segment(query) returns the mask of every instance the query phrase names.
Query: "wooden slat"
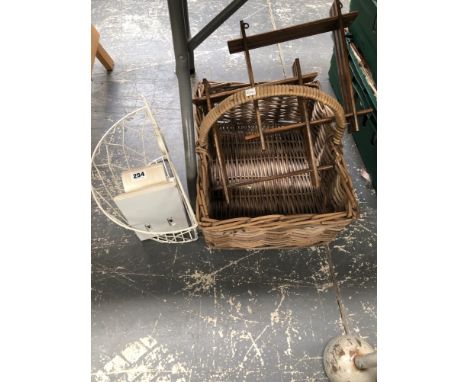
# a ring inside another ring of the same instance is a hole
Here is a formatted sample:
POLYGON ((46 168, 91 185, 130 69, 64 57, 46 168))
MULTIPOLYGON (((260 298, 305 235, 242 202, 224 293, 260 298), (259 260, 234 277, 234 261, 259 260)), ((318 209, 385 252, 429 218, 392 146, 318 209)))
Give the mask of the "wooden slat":
MULTIPOLYGON (((298 96, 299 108, 301 113, 303 117, 305 124, 303 131, 306 139, 307 147, 306 151, 309 163, 309 167, 311 168, 311 181, 312 187, 316 188, 320 186, 320 177, 317 168, 317 162, 314 151, 314 145, 312 133, 311 128, 309 122, 309 116, 307 108, 307 102, 302 98, 298 96)), ((301 68, 299 59, 296 58, 292 67, 293 73, 299 80, 299 85, 303 86, 303 81, 301 68)))
MULTIPOLYGON (((221 181, 226 201, 227 204, 229 204, 230 200, 228 188, 228 180, 226 167, 224 155, 223 151, 221 149, 221 144, 219 134, 219 130, 217 124, 212 128, 212 135, 215 147, 217 158, 220 168, 219 167, 221 181)), ((210 111, 212 107, 210 96, 210 87, 209 82, 205 79, 203 79, 204 88, 207 100, 208 111, 210 111)))
MULTIPOLYGON (((255 87, 255 82, 251 63, 250 54, 249 50, 246 44, 246 40, 247 38, 245 30, 249 25, 242 20, 240 22, 241 35, 242 34, 243 49, 245 56, 249 79, 251 87, 255 87)), ((259 133, 261 148, 264 152, 266 150, 266 146, 262 130, 262 126, 261 117, 257 100, 253 101, 256 117, 257 125, 259 133)))
MULTIPOLYGON (((297 123, 273 128, 264 129, 263 131, 264 135, 269 135, 297 129, 302 128, 306 126, 306 122, 297 123)), ((318 125, 331 122, 335 121, 335 117, 328 117, 330 118, 325 118, 317 120, 311 121, 308 125, 312 126, 318 125)), ((373 111, 372 107, 367 109, 360 110, 355 113, 359 116, 371 113, 373 111)), ((247 141, 254 140, 259 138, 258 134, 245 135, 244 140, 247 141)), ((346 119, 353 117, 353 113, 349 113, 345 114, 346 119)))
MULTIPOLYGON (((229 96, 243 89, 251 88, 251 85, 249 84, 235 86, 234 89, 226 91, 210 94, 210 99, 213 100, 229 96)), ((259 82, 254 85, 256 86, 274 85, 289 84, 298 84, 298 79, 294 77, 284 79, 266 82, 259 82)), ((303 79, 304 83, 312 81, 317 77, 318 73, 316 72, 311 72, 303 75, 303 79)), ((206 96, 201 96, 193 98, 193 103, 198 104, 206 102, 206 96)), ((215 86, 210 87, 212 90, 222 85, 215 86)))
MULTIPOLYGON (((228 187, 231 188, 246 186, 253 184, 270 181, 284 178, 294 176, 305 174, 314 171, 311 169, 303 169, 282 174, 265 177, 257 178, 245 181, 234 183, 229 183, 228 187)), ((335 165, 324 165, 317 167, 318 171, 323 171, 333 169, 335 165)), ((219 190, 223 188, 218 186, 214 188, 214 190, 219 190)))
POLYGON ((332 35, 334 43, 334 50, 338 69, 339 79, 345 113, 351 113, 352 115, 348 131, 353 132, 359 131, 359 124, 357 119, 356 108, 354 98, 348 58, 348 52, 346 46, 346 41, 344 27, 345 29, 344 17, 341 13, 341 3, 339 0, 335 0, 330 9, 330 16, 334 17, 338 17, 338 28, 333 31, 332 35))
MULTIPOLYGON (((337 16, 327 18, 276 30, 247 37, 246 41, 247 49, 251 50, 262 47, 274 44, 314 35, 329 32, 338 28, 339 26, 339 20, 337 16)), ((228 41, 228 47, 231 54, 244 51, 243 38, 228 41)), ((358 16, 358 12, 354 11, 343 15, 342 14, 344 27, 348 27, 356 18, 358 16)))

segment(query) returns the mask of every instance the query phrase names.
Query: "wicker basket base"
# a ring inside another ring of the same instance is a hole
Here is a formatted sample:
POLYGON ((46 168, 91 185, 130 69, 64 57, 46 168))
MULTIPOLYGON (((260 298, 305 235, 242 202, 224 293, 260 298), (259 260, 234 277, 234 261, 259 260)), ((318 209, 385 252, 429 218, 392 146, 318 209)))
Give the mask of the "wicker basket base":
MULTIPOLYGON (((343 201, 332 200, 324 190, 330 189, 337 176, 335 168, 321 173, 322 187, 316 188, 312 187, 310 174, 303 174, 274 180, 267 182, 253 184, 247 187, 234 187, 230 189, 230 203, 226 204, 222 188, 220 169, 215 152, 212 148, 210 155, 211 182, 210 197, 211 211, 210 217, 214 219, 228 219, 238 217, 254 217, 277 214, 279 215, 320 214, 346 209, 343 201)), ((240 183, 258 178, 284 174, 290 172, 303 170, 309 167, 305 152, 302 131, 293 131, 280 134, 276 134, 265 137, 267 149, 262 151, 258 140, 245 142, 244 137, 254 129, 238 125, 236 133, 230 131, 229 127, 224 126, 219 129, 221 137, 221 146, 224 153, 227 175, 230 184, 240 183)), ((325 129, 317 127, 314 131, 318 143, 325 140, 325 129)), ((323 151, 317 144, 316 149, 317 153, 323 156, 323 151)), ((325 158, 330 163, 332 158, 325 158)))
POLYGON ((245 220, 244 228, 229 228, 229 224, 211 224, 207 222, 200 224, 206 242, 209 247, 224 249, 257 249, 280 248, 300 248, 319 245, 333 241, 339 232, 354 220, 351 218, 346 218, 346 213, 338 213, 328 217, 332 219, 327 222, 322 219, 327 215, 313 215, 303 216, 301 222, 296 221, 302 217, 297 215, 293 217, 275 215, 245 220), (270 222, 271 228, 267 228, 263 223, 267 218, 270 222), (221 229, 226 225, 225 230, 221 229), (255 229, 255 225, 260 226, 255 229))

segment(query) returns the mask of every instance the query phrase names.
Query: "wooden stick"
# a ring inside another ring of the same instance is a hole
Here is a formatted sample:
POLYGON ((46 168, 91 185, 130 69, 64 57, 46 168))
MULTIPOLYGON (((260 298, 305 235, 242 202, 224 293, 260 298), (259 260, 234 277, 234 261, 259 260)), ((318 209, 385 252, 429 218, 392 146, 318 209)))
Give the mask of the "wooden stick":
MULTIPOLYGON (((211 100, 226 97, 235 93, 243 89, 249 88, 252 86, 249 84, 241 84, 237 85, 233 84, 235 87, 234 89, 221 92, 217 93, 212 93, 210 96, 211 100)), ((287 79, 273 81, 269 82, 261 82, 255 83, 255 86, 275 85, 288 84, 297 84, 298 82, 297 77, 285 78, 287 79)), ((308 82, 313 81, 317 77, 318 73, 316 72, 311 72, 303 75, 304 82, 308 82)), ((206 96, 200 96, 193 98, 193 103, 198 104, 206 102, 206 96)), ((216 86, 217 87, 224 86, 227 84, 221 84, 216 86)), ((215 86, 211 86, 210 89, 213 90, 215 86)))
MULTIPOLYGON (((264 129, 263 132, 266 135, 278 133, 282 133, 283 132, 297 129, 302 128, 307 125, 303 122, 297 123, 284 126, 274 128, 264 129)), ((309 126, 313 126, 331 122, 335 120, 334 116, 309 122, 309 126)), ((355 113, 359 116, 367 114, 373 111, 372 107, 367 109, 360 110, 355 113)), ((258 134, 245 135, 244 140, 247 141, 254 140, 259 138, 258 134)), ((347 113, 344 117, 349 118, 354 115, 351 113, 347 113)))
MULTIPOLYGON (((246 41, 248 49, 252 50, 258 48, 309 36, 329 32, 338 28, 338 16, 333 16, 331 17, 297 25, 251 36, 248 37, 246 41)), ((244 50, 243 39, 236 39, 234 40, 228 41, 228 47, 231 54, 240 52, 244 50)), ((358 12, 354 11, 343 15, 343 23, 344 27, 348 27, 356 18, 358 16, 358 12)))
MULTIPOLYGON (((228 188, 240 187, 263 182, 275 180, 292 176, 300 175, 314 171, 310 169, 299 170, 283 174, 275 175, 267 177, 263 177, 250 180, 242 182, 228 184, 228 188)), ((334 165, 325 165, 317 167, 317 170, 320 171, 328 170, 334 168, 334 165)), ((223 188, 218 186, 214 188, 214 190, 219 190, 223 188)))
MULTIPOLYGON (((244 44, 244 48, 245 58, 247 66, 248 74, 251 87, 255 87, 255 84, 249 51, 246 44, 246 36, 245 29, 248 28, 248 24, 241 20, 240 23, 242 38, 244 44)), ((262 129, 261 118, 257 100, 254 100, 254 106, 256 115, 256 119, 258 127, 262 151, 266 150, 265 140, 263 134, 262 129)))
POLYGON ((353 90, 351 77, 348 58, 348 52, 346 46, 346 39, 345 37, 343 16, 341 12, 341 4, 340 0, 334 0, 334 1, 330 10, 330 15, 338 17, 338 28, 333 31, 333 35, 337 64, 339 72, 341 93, 342 93, 345 112, 352 114, 351 124, 350 125, 348 131, 353 132, 359 131, 359 124, 357 119, 356 108, 353 94, 353 90))
MULTIPOLYGON (((228 187, 228 179, 224 156, 220 146, 219 129, 216 123, 214 127, 213 125, 212 134, 214 143, 217 157, 220 168, 220 176, 226 201, 228 205, 230 202, 228 187)), ((203 79, 203 83, 205 87, 205 92, 207 101, 208 111, 211 110, 212 106, 210 98, 210 87, 209 82, 205 79, 203 79)))
MULTIPOLYGON (((312 187, 320 187, 320 178, 319 174, 317 170, 317 162, 315 157, 314 150, 313 138, 309 121, 309 116, 307 108, 307 102, 302 98, 298 96, 298 100, 301 113, 305 122, 304 132, 306 137, 307 147, 307 155, 309 163, 310 168, 312 169, 311 174, 311 179, 312 187)), ((299 85, 303 85, 302 73, 299 59, 296 58, 292 67, 293 75, 297 77, 299 81, 299 85)))

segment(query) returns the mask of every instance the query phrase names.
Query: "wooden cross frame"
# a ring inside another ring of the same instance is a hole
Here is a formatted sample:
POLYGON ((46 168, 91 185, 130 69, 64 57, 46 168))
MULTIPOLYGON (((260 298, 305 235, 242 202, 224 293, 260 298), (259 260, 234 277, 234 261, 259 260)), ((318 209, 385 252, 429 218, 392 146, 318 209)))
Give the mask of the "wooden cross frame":
MULTIPOLYGON (((340 87, 343 97, 345 116, 350 122, 349 132, 359 131, 358 116, 372 113, 373 109, 367 109, 356 111, 344 31, 358 16, 358 12, 341 13, 342 3, 338 0, 334 0, 330 12, 330 17, 315 21, 247 37, 245 30, 250 27, 246 22, 240 20, 241 38, 227 42, 230 53, 244 52, 245 56, 250 85, 250 87, 260 86, 264 83, 255 83, 249 50, 313 35, 329 32, 333 32, 334 49, 337 61, 340 83, 340 87)), ((244 137, 246 141, 260 139, 262 150, 266 150, 265 135, 280 133, 296 129, 302 129, 306 143, 307 158, 310 168, 236 183, 230 183, 227 174, 224 155, 222 151, 219 130, 217 126, 213 126, 212 135, 220 171, 221 185, 214 188, 216 190, 222 189, 227 203, 230 202, 229 189, 303 174, 310 173, 312 187, 320 187, 320 177, 319 172, 335 168, 332 164, 318 166, 314 151, 314 140, 311 127, 318 125, 335 121, 334 117, 311 121, 307 106, 307 101, 298 97, 299 108, 303 121, 298 123, 271 128, 263 129, 257 100, 253 101, 258 129, 258 133, 251 134, 244 137)), ((209 112, 212 108, 212 99, 224 98, 239 91, 239 86, 234 86, 236 89, 210 94, 210 83, 204 78, 204 95, 194 99, 194 103, 206 102, 209 112)), ((317 73, 302 75, 299 59, 296 58, 292 67, 294 77, 264 84, 292 83, 301 85, 316 77, 317 73)), ((244 88, 249 88, 247 84, 244 88)))
MULTIPOLYGON (((243 34, 242 38, 228 41, 228 47, 231 54, 254 49, 300 38, 329 32, 333 32, 334 49, 337 61, 340 87, 343 98, 343 106, 347 119, 350 123, 348 131, 351 132, 359 131, 359 127, 358 116, 370 113, 366 110, 356 111, 353 93, 352 83, 345 40, 345 29, 355 20, 358 15, 356 11, 344 14, 341 13, 342 3, 338 0, 334 0, 330 10, 330 17, 318 20, 247 37, 243 34)), ((262 139, 267 130, 258 131, 262 139)), ((250 65, 248 62, 248 70, 250 65)))

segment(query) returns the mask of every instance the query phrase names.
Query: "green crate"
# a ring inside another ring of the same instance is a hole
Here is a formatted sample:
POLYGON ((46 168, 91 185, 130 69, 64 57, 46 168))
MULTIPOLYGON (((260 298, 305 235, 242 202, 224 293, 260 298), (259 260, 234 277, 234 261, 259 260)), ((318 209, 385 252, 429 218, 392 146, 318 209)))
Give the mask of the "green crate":
MULTIPOLYGON (((361 118, 360 131, 352 134, 359 152, 368 172, 371 176, 373 188, 377 189, 377 100, 372 89, 367 80, 366 77, 354 55, 349 52, 349 39, 347 39, 348 54, 353 87, 354 98, 357 110, 371 108, 375 110, 366 117, 361 118)), ((337 65, 335 54, 333 54, 329 72, 329 79, 332 86, 339 101, 342 103, 343 101, 339 84, 337 65)))
POLYGON ((358 11, 359 14, 355 21, 350 25, 349 30, 353 36, 353 40, 369 65, 375 82, 377 84, 377 0, 351 0, 350 5, 350 11, 358 11))

